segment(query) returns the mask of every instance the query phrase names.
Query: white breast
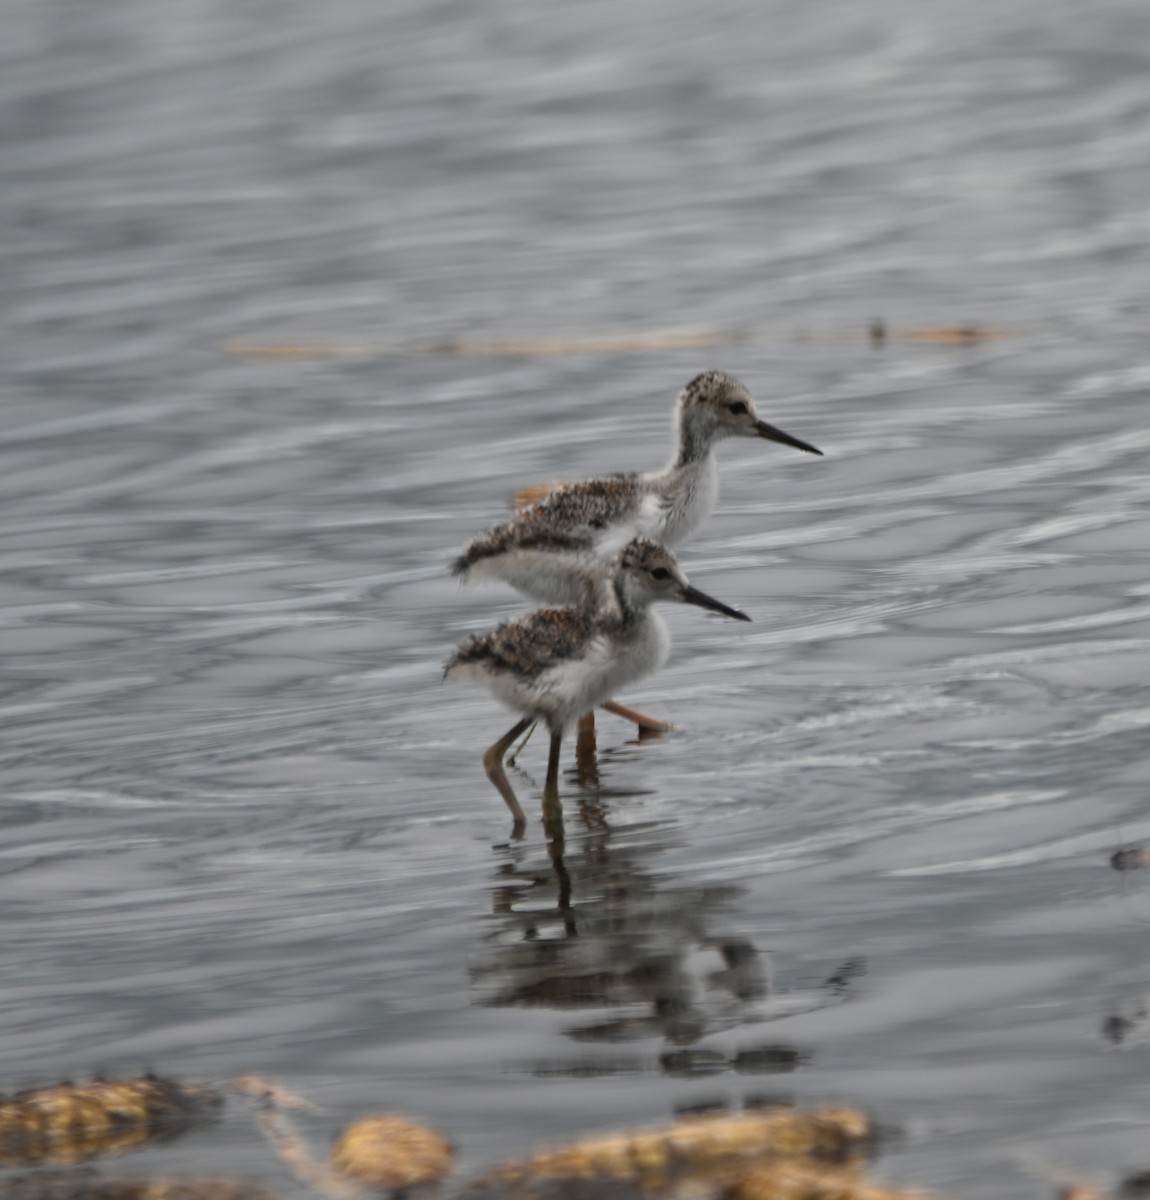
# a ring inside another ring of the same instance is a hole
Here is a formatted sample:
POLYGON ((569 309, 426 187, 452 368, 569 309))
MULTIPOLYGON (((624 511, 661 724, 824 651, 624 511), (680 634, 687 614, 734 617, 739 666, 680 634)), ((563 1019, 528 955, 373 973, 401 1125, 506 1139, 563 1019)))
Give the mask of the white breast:
POLYGON ((652 611, 645 616, 636 637, 624 643, 611 642, 603 637, 594 638, 581 658, 563 662, 543 673, 536 686, 541 694, 546 694, 548 709, 564 727, 631 684, 655 672, 665 663, 670 651, 670 634, 665 624, 656 612, 652 611))
POLYGON ((678 469, 660 497, 659 528, 649 535, 672 548, 687 539, 703 522, 713 510, 717 501, 719 484, 717 463, 713 454, 709 454, 701 463, 678 469))
POLYGON ((657 493, 649 492, 642 497, 635 527, 635 536, 645 536, 661 542, 668 513, 666 502, 657 493))
POLYGON ((652 609, 647 612, 642 627, 641 637, 623 653, 617 656, 615 671, 603 698, 608 698, 616 692, 645 677, 658 671, 665 663, 670 653, 671 641, 669 630, 658 612, 652 609))

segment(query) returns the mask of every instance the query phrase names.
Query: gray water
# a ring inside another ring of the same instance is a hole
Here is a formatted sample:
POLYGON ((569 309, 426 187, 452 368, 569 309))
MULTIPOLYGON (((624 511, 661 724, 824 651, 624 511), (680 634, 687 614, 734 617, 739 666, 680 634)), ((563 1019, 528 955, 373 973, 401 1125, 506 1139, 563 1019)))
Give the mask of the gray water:
MULTIPOLYGON (((7 0, 0 46, 2 255, 0 701, 4 978, 0 1088, 151 1069, 186 1080, 262 1071, 326 1107, 307 1127, 316 1146, 349 1115, 386 1106, 425 1119, 456 1141, 463 1171, 592 1129, 662 1120, 685 1106, 775 1098, 858 1104, 895 1130, 876 1173, 957 1196, 1048 1197, 1063 1170, 1105 1185, 1146 1162, 1147 881, 1108 869, 1113 850, 1146 837, 1150 568, 1147 295, 1150 176, 1150 30, 1140 4, 729 1, 523 6, 512 2, 7 0), (723 445, 721 505, 682 557, 696 584, 753 615, 748 626, 674 610, 672 663, 624 699, 676 723, 676 734, 638 745, 631 727, 601 718, 597 787, 565 777, 566 844, 549 848, 537 816, 545 747, 533 741, 512 777, 533 822, 518 844, 478 756, 511 721, 486 694, 441 683, 441 661, 460 638, 524 608, 509 590, 458 588, 445 568, 465 538, 500 518, 518 484, 658 465, 669 452, 669 409, 684 382, 712 365, 742 377, 767 418, 826 450, 821 461, 761 442, 723 445), (905 339, 906 330, 972 323, 1005 335, 963 346, 905 339), (647 345, 668 332, 715 334, 708 346, 647 345), (456 339, 558 352, 471 354, 456 339), (600 338, 639 339, 637 349, 587 347, 600 338)), ((240 1105, 216 1128, 113 1169, 244 1173, 292 1192, 240 1105)))

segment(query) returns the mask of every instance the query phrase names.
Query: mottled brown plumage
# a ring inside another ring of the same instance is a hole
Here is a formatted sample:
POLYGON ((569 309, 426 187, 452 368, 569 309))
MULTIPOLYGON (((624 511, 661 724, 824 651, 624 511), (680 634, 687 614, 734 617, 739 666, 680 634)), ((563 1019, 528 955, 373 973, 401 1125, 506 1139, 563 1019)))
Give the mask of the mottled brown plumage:
POLYGON ((637 511, 643 495, 642 477, 633 473, 564 484, 554 489, 543 499, 521 512, 520 519, 532 522, 544 522, 553 528, 569 533, 588 530, 601 530, 637 511))
POLYGON ((602 621, 594 611, 570 607, 559 607, 536 611, 522 618, 504 623, 490 632, 473 636, 463 643, 446 664, 445 674, 460 665, 481 664, 490 671, 510 673, 525 678, 534 678, 549 667, 578 656, 603 623, 611 623, 610 614, 602 621))

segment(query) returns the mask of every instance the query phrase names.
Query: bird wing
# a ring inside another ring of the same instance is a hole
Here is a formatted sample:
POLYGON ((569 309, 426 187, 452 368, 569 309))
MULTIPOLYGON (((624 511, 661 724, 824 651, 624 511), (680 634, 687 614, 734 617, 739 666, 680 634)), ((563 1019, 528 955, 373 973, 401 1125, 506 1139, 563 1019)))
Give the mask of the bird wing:
POLYGON ((589 611, 573 608, 551 608, 537 611, 519 619, 505 623, 489 633, 475 636, 463 644, 447 663, 447 671, 458 665, 481 664, 489 670, 534 678, 549 668, 579 660, 593 640, 594 618, 589 611))
POLYGON ((452 565, 452 574, 462 576, 482 560, 499 558, 516 550, 527 550, 561 554, 592 553, 600 558, 610 559, 637 533, 649 532, 644 526, 651 516, 647 510, 653 501, 640 490, 638 475, 621 476, 564 485, 551 492, 546 498, 516 513, 512 519, 472 539, 452 565))
POLYGON ((508 522, 494 527, 472 539, 452 565, 452 574, 463 575, 477 563, 485 559, 498 558, 516 551, 536 551, 553 554, 576 554, 593 552, 594 545, 588 531, 555 528, 542 521, 521 514, 508 522))
POLYGON ((587 531, 593 535, 607 528, 636 520, 642 500, 638 475, 619 475, 606 478, 567 484, 552 491, 542 500, 521 512, 521 519, 539 521, 564 532, 587 531))

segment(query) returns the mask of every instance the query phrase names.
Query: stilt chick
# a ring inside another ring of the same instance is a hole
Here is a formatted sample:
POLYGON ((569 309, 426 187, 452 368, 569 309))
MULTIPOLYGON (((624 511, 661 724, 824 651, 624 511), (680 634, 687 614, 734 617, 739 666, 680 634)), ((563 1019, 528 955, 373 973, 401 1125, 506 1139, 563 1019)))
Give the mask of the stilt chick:
POLYGON ((821 450, 759 419, 750 395, 739 381, 720 371, 709 371, 694 378, 681 393, 675 409, 676 451, 666 468, 656 472, 610 476, 557 486, 546 498, 520 511, 509 521, 474 538, 454 562, 451 572, 463 581, 500 579, 533 599, 552 604, 583 604, 587 593, 589 561, 597 559, 602 570, 633 537, 641 536, 674 548, 694 532, 714 508, 718 492, 718 468, 713 449, 719 441, 731 438, 767 439, 819 456, 821 450))
POLYGON ((538 611, 463 642, 446 664, 445 677, 478 681, 507 706, 524 716, 483 754, 484 769, 512 812, 516 833, 522 833, 526 817, 504 773, 503 758, 517 737, 534 721, 545 721, 552 738, 543 800, 545 813, 558 809, 558 770, 561 739, 574 722, 623 687, 660 669, 670 652, 670 631, 651 607, 657 600, 689 603, 745 622, 751 618, 691 586, 672 552, 645 538, 635 538, 623 549, 609 577, 599 607, 554 608, 538 611))

